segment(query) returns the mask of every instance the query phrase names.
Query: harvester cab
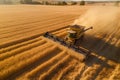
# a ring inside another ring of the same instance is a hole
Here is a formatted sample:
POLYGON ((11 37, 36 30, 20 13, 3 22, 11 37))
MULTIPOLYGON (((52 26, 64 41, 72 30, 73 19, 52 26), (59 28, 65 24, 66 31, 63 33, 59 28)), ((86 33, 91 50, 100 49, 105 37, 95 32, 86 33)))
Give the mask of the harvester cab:
POLYGON ((92 27, 88 27, 90 28, 85 29, 85 26, 77 25, 70 25, 68 29, 67 30, 67 35, 65 37, 65 41, 70 44, 75 44, 78 39, 83 40, 84 34, 87 30, 92 29, 94 28, 92 27))

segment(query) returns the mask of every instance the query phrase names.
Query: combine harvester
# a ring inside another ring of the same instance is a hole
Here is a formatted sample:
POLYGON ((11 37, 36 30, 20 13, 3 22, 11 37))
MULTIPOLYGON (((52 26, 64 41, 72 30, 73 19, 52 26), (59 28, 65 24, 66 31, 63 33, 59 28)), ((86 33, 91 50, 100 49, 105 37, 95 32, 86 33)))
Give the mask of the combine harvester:
POLYGON ((48 32, 45 33, 44 36, 45 37, 49 39, 55 41, 53 42, 57 42, 66 47, 73 50, 78 53, 79 53, 83 56, 82 60, 83 59, 82 61, 85 61, 88 57, 88 56, 91 52, 91 51, 84 48, 80 46, 79 46, 77 42, 82 42, 84 37, 84 33, 89 30, 94 28, 92 27, 88 27, 90 28, 85 29, 85 27, 80 25, 71 25, 67 26, 69 27, 67 30, 67 35, 63 38, 65 39, 62 39, 48 32))

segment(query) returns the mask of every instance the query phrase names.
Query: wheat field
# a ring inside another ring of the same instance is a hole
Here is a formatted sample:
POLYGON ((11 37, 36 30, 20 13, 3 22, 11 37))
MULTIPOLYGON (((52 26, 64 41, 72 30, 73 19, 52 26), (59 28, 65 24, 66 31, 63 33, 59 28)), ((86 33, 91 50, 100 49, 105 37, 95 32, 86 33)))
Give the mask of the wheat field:
MULTIPOLYGON (((120 39, 119 41, 120 34, 119 36, 120 30, 120 25, 117 23, 115 23, 119 26, 115 28, 111 32, 105 33, 105 31, 102 32, 95 28, 96 32, 90 32, 86 34, 85 40, 81 45, 88 49, 90 49, 92 52, 88 59, 84 62, 80 61, 81 57, 80 54, 73 51, 57 43, 42 36, 45 32, 50 31, 55 35, 63 39, 66 34, 66 25, 73 24, 74 20, 76 24, 80 22, 79 17, 83 17, 84 18, 83 14, 87 13, 85 16, 90 16, 87 11, 94 6, 42 6, 36 5, 38 6, 32 5, 0 5, 0 59, 0 80, 120 80, 120 54, 120 39), (114 34, 115 37, 113 37, 114 34)), ((119 15, 117 21, 118 23, 120 19, 119 15)), ((95 27, 95 24, 99 25, 96 21, 94 25, 95 27)), ((89 22, 89 19, 84 20, 88 22, 89 22)), ((81 22, 83 23, 84 23, 83 19, 81 22)))

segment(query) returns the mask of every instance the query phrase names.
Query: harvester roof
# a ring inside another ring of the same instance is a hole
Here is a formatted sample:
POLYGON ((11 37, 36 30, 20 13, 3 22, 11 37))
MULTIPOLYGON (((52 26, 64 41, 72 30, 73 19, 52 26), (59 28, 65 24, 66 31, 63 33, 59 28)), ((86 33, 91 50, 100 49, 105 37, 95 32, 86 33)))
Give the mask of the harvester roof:
POLYGON ((66 32, 72 33, 76 33, 76 31, 70 30, 69 30, 66 32))
POLYGON ((70 28, 72 30, 82 30, 86 27, 79 25, 71 25, 70 28))

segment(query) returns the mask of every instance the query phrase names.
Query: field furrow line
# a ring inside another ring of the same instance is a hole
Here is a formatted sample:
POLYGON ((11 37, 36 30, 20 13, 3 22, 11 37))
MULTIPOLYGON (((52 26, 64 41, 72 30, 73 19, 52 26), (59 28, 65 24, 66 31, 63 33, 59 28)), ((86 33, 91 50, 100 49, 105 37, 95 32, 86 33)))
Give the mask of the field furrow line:
POLYGON ((25 45, 21 47, 14 50, 12 50, 8 52, 1 54, 0 55, 0 61, 1 61, 12 56, 14 56, 20 53, 22 53, 26 51, 39 46, 46 43, 46 41, 45 40, 41 40, 39 41, 38 41, 28 45, 25 45))
MULTIPOLYGON (((51 26, 51 27, 48 28, 45 28, 49 26, 43 26, 43 28, 41 28, 40 27, 35 29, 25 30, 23 32, 17 32, 17 33, 14 33, 9 35, 5 34, 4 36, 2 35, 3 37, 0 38, 1 39, 1 41, 4 41, 6 39, 8 40, 8 38, 16 38, 16 36, 22 36, 22 37, 24 36, 23 33, 27 36, 28 35, 33 33, 35 34, 35 32, 41 33, 41 34, 45 32, 47 32, 45 30, 49 30, 50 29, 50 30, 53 30, 54 29, 54 27, 52 27, 52 26, 55 26, 56 29, 57 27, 61 27, 60 25, 66 24, 66 25, 69 24, 70 22, 66 22, 62 24, 59 24, 57 25, 57 24, 48 25, 51 26), (42 31, 42 32, 39 32, 42 31), (6 35, 6 36, 5 35, 6 35)), ((71 21, 72 22, 72 21, 71 21)))
POLYGON ((73 70, 76 65, 77 61, 74 61, 74 62, 70 64, 65 68, 58 74, 57 75, 59 76, 55 76, 57 77, 53 79, 56 80, 54 79, 58 80, 64 80, 65 78, 64 77, 68 74, 69 74, 71 70, 73 70))
POLYGON ((103 65, 99 73, 96 74, 101 76, 97 76, 96 75, 95 80, 101 80, 105 79, 112 80, 118 80, 116 79, 109 79, 112 77, 113 73, 113 71, 116 69, 114 68, 111 69, 107 67, 103 67, 103 65), (109 73, 109 74, 108 75, 108 73, 109 73), (104 75, 103 76, 103 74, 104 74, 104 75))
POLYGON ((49 26, 51 26, 63 23, 63 22, 67 22, 73 20, 73 18, 71 19, 65 19, 64 21, 62 20, 63 21, 60 20, 55 23, 51 23, 51 22, 46 24, 41 27, 40 27, 37 25, 33 25, 31 29, 29 26, 29 29, 25 29, 24 31, 24 29, 19 31, 12 32, 12 34, 9 33, 3 34, 0 36, 0 39, 5 38, 11 37, 15 35, 21 34, 27 32, 33 31, 36 30, 49 26))
POLYGON ((93 76, 88 76, 88 78, 90 78, 92 80, 96 80, 97 77, 102 70, 103 68, 103 66, 98 65, 97 67, 93 69, 93 71, 89 74, 93 76))
MULTIPOLYGON (((24 18, 22 14, 21 18, 18 18, 18 15, 17 18, 15 17, 15 18, 10 18, 14 20, 7 20, 8 18, 5 21, 4 20, 0 21, 2 23, 3 26, 5 23, 11 23, 11 24, 17 23, 19 21, 21 23, 21 22, 25 22, 25 21, 30 20, 31 21, 31 20, 38 19, 38 20, 45 19, 46 17, 49 18, 50 17, 52 18, 52 17, 56 17, 52 15, 62 15, 58 13, 47 14, 47 15, 45 14, 45 15, 41 16, 39 14, 34 16, 32 14, 31 16, 25 16, 24 18), (17 19, 17 20, 16 20, 17 19)), ((64 15, 64 16, 68 16, 68 15, 64 15)), ((13 16, 14 17, 14 16, 13 16)))
POLYGON ((51 58, 51 59, 37 67, 31 71, 26 74, 25 75, 26 78, 32 79, 36 79, 40 76, 39 75, 44 73, 50 69, 50 68, 56 64, 57 64, 57 62, 61 60, 63 57, 67 56, 66 51, 63 51, 61 52, 57 55, 51 58))
POLYGON ((42 39, 39 37, 37 38, 26 41, 24 41, 20 43, 9 46, 4 48, 0 49, 0 54, 13 50, 23 46, 31 44, 40 40, 42 39))
POLYGON ((76 77, 75 75, 75 80, 83 80, 81 79, 83 74, 88 67, 88 66, 83 65, 81 68, 81 69, 78 75, 76 77))
POLYGON ((39 80, 52 80, 52 76, 53 78, 58 71, 59 70, 60 70, 66 67, 66 65, 68 65, 72 60, 70 56, 69 55, 65 57, 61 60, 55 65, 50 68, 52 69, 50 69, 45 73, 41 75, 40 76, 39 80))
POLYGON ((45 50, 47 51, 43 51, 43 53, 40 52, 39 56, 34 58, 34 60, 33 58, 34 62, 32 61, 29 63, 33 62, 31 63, 33 64, 26 66, 27 67, 22 70, 23 71, 19 71, 19 73, 18 73, 11 78, 11 79, 16 78, 19 76, 21 76, 21 75, 34 69, 44 63, 48 61, 53 57, 59 54, 61 51, 57 46, 52 46, 54 47, 51 47, 47 49, 45 50), (41 53, 41 57, 40 55, 41 53))
MULTIPOLYGON (((21 31, 21 29, 28 29, 35 25, 39 25, 39 24, 43 25, 47 23, 48 24, 54 22, 54 21, 63 20, 63 16, 58 16, 60 17, 55 17, 51 19, 42 20, 40 21, 36 21, 28 23, 21 24, 15 25, 9 25, 5 28, 1 28, 0 30, 0 34, 4 34, 8 33, 13 32, 21 31), (12 26, 12 27, 11 28, 11 26, 12 26), (16 26, 17 26, 17 27, 16 28, 16 26)), ((68 18, 72 18, 70 17, 68 17, 68 18)), ((66 17, 66 18, 67 18, 67 17, 66 17)))
POLYGON ((32 58, 27 58, 27 60, 23 60, 18 63, 20 64, 15 64, 15 65, 10 67, 2 72, 0 72, 1 74, 0 75, 0 79, 4 80, 10 78, 8 79, 12 80, 21 74, 28 70, 32 69, 32 68, 37 66, 48 60, 53 56, 57 55, 57 53, 59 53, 61 51, 58 47, 54 46, 52 47, 50 47, 46 50, 48 51, 42 51, 41 53, 41 51, 37 54, 31 57, 32 58))
POLYGON ((81 77, 82 80, 88 80, 92 78, 96 73, 96 70, 101 66, 96 64, 95 64, 91 67, 88 67, 84 72, 81 77))
POLYGON ((112 74, 113 75, 109 77, 109 80, 119 80, 120 78, 120 64, 118 64, 114 70, 112 74))
POLYGON ((77 70, 76 74, 74 74, 73 80, 81 80, 79 78, 81 73, 82 73, 83 68, 84 70, 85 64, 81 63, 83 64, 79 64, 78 66, 78 70, 77 70))
MULTIPOLYGON (((28 26, 34 26, 34 25, 43 24, 43 25, 49 22, 49 23, 54 21, 63 20, 64 17, 71 19, 70 18, 74 18, 74 16, 71 16, 69 17, 69 16, 54 16, 53 18, 47 19, 45 20, 34 21, 32 20, 33 22, 30 23, 20 24, 19 25, 13 25, 11 26, 9 25, 4 28, 1 28, 1 31, 4 31, 4 32, 1 32, 3 34, 7 33, 7 32, 10 32, 10 30, 14 29, 15 32, 15 30, 18 31, 19 29, 21 29, 21 28, 28 28, 28 26), (7 31, 8 29, 9 31, 7 31), (7 32, 5 32, 6 30, 7 32), (23 26, 23 25, 25 25, 23 26), (11 29, 11 28, 13 28, 11 29), (17 27, 16 27, 17 26, 17 27)), ((49 17, 48 17, 49 18, 49 17)), ((11 32, 12 32, 12 31, 11 32)))
MULTIPOLYGON (((59 15, 55 16, 51 16, 54 14, 49 14, 51 15, 43 16, 38 17, 40 16, 32 17, 34 16, 32 16, 28 18, 24 17, 26 18, 22 17, 21 20, 17 18, 13 21, 12 20, 4 22, 1 22, 0 27, 1 28, 7 28, 8 26, 7 25, 12 26, 17 25, 21 24, 34 22, 34 19, 36 21, 40 20, 38 21, 47 20, 52 18, 56 18, 61 16, 62 17, 66 15, 61 15, 57 16, 59 15), (46 19, 46 17, 47 17, 47 18, 46 19), (17 19, 17 20, 16 21, 16 19, 17 19), (18 20, 20 21, 17 21, 18 20), (28 22, 28 20, 29 20, 29 21, 28 22), (26 23, 26 21, 27 21, 27 22, 26 23), (8 24, 6 24, 6 23, 7 23, 8 24), (13 25, 13 24, 14 24, 15 25, 13 25)), ((56 14, 55 13, 55 15, 56 15, 56 14)))
POLYGON ((46 49, 54 45, 47 43, 44 44, 39 46, 24 52, 16 55, 14 56, 10 56, 12 57, 7 58, 4 60, 0 62, 0 65, 3 65, 0 67, 0 71, 1 71, 8 68, 9 67, 16 64, 21 61, 23 60, 27 60, 27 59, 32 57, 33 56, 37 54, 41 51, 41 52, 45 50, 43 49, 46 49), (6 63, 6 65, 3 64, 6 63), (10 62, 11 61, 13 62, 10 62))
MULTIPOLYGON (((70 68, 70 70, 66 72, 67 73, 63 75, 61 79, 62 80, 74 80, 74 77, 75 75, 78 71, 78 64, 77 60, 75 64, 74 62, 74 66, 73 66, 71 70, 70 68)), ((73 64, 72 63, 72 65, 73 65, 73 64)))
POLYGON ((107 44, 108 43, 110 43, 111 44, 114 37, 114 35, 116 35, 117 30, 118 32, 118 27, 114 28, 105 38, 105 42, 107 42, 103 44, 102 42, 103 45, 101 45, 100 50, 102 50, 104 53, 106 49, 107 50, 106 48, 110 49, 109 48, 107 44))
MULTIPOLYGON (((32 30, 28 32, 26 32, 24 33, 26 36, 23 36, 23 34, 19 34, 20 35, 12 36, 4 39, 1 39, 1 44, 0 44, 0 48, 2 48, 14 44, 15 43, 21 42, 21 41, 28 40, 28 39, 35 38, 35 37, 41 36, 44 33, 46 32, 45 30, 48 30, 49 31, 51 30, 51 31, 54 31, 64 25, 64 26, 70 23, 71 22, 64 23, 56 26, 53 25, 53 27, 43 28, 40 30, 37 29, 37 30, 33 31, 32 30), (30 36, 29 38, 28 36, 30 36), (39 32, 42 31, 42 32, 39 32)), ((72 22, 72 21, 71 21, 72 22)), ((51 26, 52 26, 52 25, 51 26)))
POLYGON ((65 28, 60 30, 59 30, 52 33, 53 34, 55 35, 60 33, 63 32, 67 31, 67 28, 65 28))
POLYGON ((26 38, 26 36, 23 38, 16 38, 16 40, 12 40, 4 43, 2 44, 0 44, 0 49, 10 46, 15 45, 13 44, 18 44, 22 42, 29 41, 30 40, 41 36, 41 34, 37 34, 29 37, 27 36, 26 38))
MULTIPOLYGON (((29 35, 29 36, 22 36, 22 37, 18 36, 19 38, 17 38, 14 35, 15 39, 9 40, 8 38, 7 41, 5 39, 3 43, 1 42, 1 44, 0 44, 0 49, 4 48, 15 44, 18 44, 18 43, 24 42, 24 41, 27 41, 41 36, 44 32, 38 33, 37 32, 31 35, 31 36, 29 35), (29 36, 30 36, 30 37, 29 36), (6 42, 5 42, 6 41, 6 42)), ((53 31, 58 31, 58 30, 61 30, 62 28, 66 28, 67 26, 64 26, 64 27, 60 28, 61 27, 61 25, 53 27, 55 29, 50 32, 53 32, 53 31), (56 27, 57 27, 57 28, 56 27)), ((48 30, 50 30, 51 28, 48 27, 48 30)), ((42 30, 41 31, 44 31, 45 29, 42 30)))
POLYGON ((64 29, 68 28, 70 24, 70 22, 72 22, 71 20, 68 25, 68 22, 67 24, 63 24, 58 26, 56 25, 58 27, 57 30, 55 26, 54 28, 56 29, 49 31, 49 32, 53 33, 64 29), (61 27, 60 28, 60 26, 61 26, 61 27))
POLYGON ((67 35, 67 31, 62 32, 55 35, 57 36, 63 38, 67 35))

